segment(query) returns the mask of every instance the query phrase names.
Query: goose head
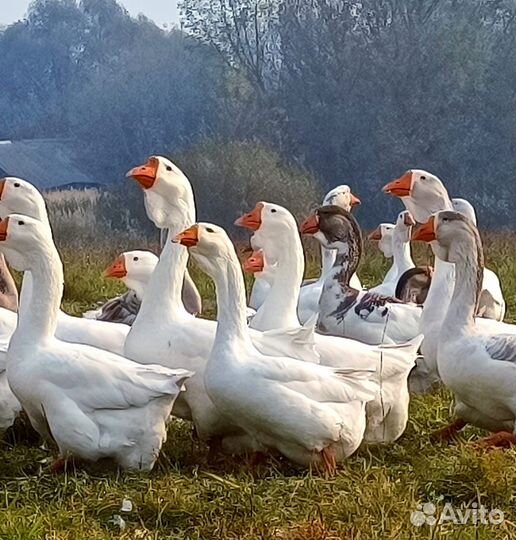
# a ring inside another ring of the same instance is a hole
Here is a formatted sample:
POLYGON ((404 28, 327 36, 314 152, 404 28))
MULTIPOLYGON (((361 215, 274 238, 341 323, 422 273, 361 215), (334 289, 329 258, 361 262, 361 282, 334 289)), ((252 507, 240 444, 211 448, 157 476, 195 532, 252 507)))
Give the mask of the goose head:
POLYGON ((356 206, 361 204, 360 199, 353 194, 350 187, 345 184, 336 187, 329 191, 324 197, 322 205, 325 206, 330 205, 334 205, 339 206, 349 212, 356 206))
POLYGON ((394 237, 405 243, 410 241, 413 227, 416 225, 416 222, 412 216, 409 211, 406 210, 399 213, 396 222, 393 233, 394 237))
POLYGON ((164 229, 171 228, 180 224, 184 224, 185 219, 191 223, 195 220, 195 206, 191 184, 183 172, 167 158, 162 156, 150 156, 146 163, 131 169, 126 176, 135 180, 143 190, 145 207, 148 216, 158 228, 164 229))
POLYGON ((39 220, 22 214, 11 213, 0 221, 0 249, 5 255, 8 261, 16 270, 21 271, 31 270, 38 257, 40 251, 49 246, 50 233, 47 226, 39 220))
POLYGON ((263 250, 259 249, 252 252, 250 256, 244 261, 242 267, 245 272, 254 274, 255 277, 259 277, 261 279, 265 279, 270 285, 273 282, 275 273, 274 270, 278 267, 275 265, 269 264, 265 257, 263 250))
POLYGON ((392 240, 393 232, 396 225, 389 223, 381 223, 377 228, 368 235, 368 238, 373 241, 378 241, 378 247, 383 254, 387 258, 393 258, 392 240))
POLYGON ((441 211, 430 217, 427 222, 414 231, 412 238, 418 240, 433 244, 435 253, 441 260, 451 263, 456 263, 469 254, 474 253, 477 255, 480 266, 483 267, 483 255, 480 238, 476 227, 470 219, 459 212, 449 211, 441 211))
POLYGON ((450 198, 448 193, 442 181, 436 176, 426 171, 417 169, 411 169, 406 172, 399 178, 390 182, 382 189, 386 193, 401 199, 407 209, 418 223, 424 223, 428 220, 430 216, 439 211, 452 209, 450 198))
POLYGON ((473 206, 470 202, 465 199, 461 198, 453 198, 452 203, 454 211, 458 212, 470 219, 476 226, 477 223, 477 219, 475 210, 473 206))
POLYGON ((172 241, 187 247, 191 255, 205 272, 212 277, 220 274, 221 262, 236 261, 236 255, 234 247, 226 232, 222 227, 209 223, 197 223, 177 234, 172 241))
POLYGON ((47 222, 48 220, 46 206, 42 195, 37 188, 28 181, 15 177, 7 177, 0 180, 0 216, 5 216, 9 214, 16 213, 22 214, 47 222))
POLYGON ((252 211, 242 216, 235 221, 235 225, 255 231, 251 242, 254 249, 264 249, 269 260, 277 261, 281 254, 281 251, 289 247, 292 247, 291 242, 293 238, 298 238, 298 228, 294 217, 287 209, 279 205, 262 201, 258 203, 252 211))
POLYGON ((350 213, 338 206, 332 205, 327 206, 321 206, 304 221, 300 228, 300 233, 314 236, 326 249, 335 249, 339 252, 348 252, 350 246, 356 246, 361 248, 362 236, 360 228, 356 220, 350 213))
POLYGON ((242 266, 244 271, 250 273, 254 274, 258 276, 264 271, 265 265, 264 259, 263 250, 256 250, 252 252, 250 256, 245 259, 242 266))
POLYGON ((144 290, 158 262, 158 257, 151 252, 142 250, 126 251, 119 255, 104 272, 104 277, 120 279, 125 284, 128 289, 135 291, 140 299, 144 290))

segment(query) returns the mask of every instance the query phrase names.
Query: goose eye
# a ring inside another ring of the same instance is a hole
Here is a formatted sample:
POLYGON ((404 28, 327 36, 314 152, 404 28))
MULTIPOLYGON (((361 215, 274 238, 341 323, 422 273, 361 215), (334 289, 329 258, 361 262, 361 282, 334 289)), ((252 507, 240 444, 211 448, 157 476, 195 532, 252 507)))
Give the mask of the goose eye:
POLYGON ((422 180, 426 180, 426 176, 421 176, 420 179, 422 180))
POLYGON ((276 213, 277 211, 277 210, 273 208, 272 210, 271 208, 271 213, 276 213))
POLYGON ((138 261, 139 259, 139 257, 135 256, 134 258, 133 256, 133 261, 138 261))
POLYGON ((20 220, 18 221, 18 225, 23 225, 26 223, 24 221, 20 220))
POLYGON ((207 227, 206 230, 206 231, 210 233, 214 233, 214 230, 211 228, 207 227))
POLYGON ((172 167, 167 165, 166 168, 167 171, 172 171, 172 167))
POLYGON ((20 183, 16 182, 12 185, 15 185, 13 186, 17 188, 20 187, 20 183))

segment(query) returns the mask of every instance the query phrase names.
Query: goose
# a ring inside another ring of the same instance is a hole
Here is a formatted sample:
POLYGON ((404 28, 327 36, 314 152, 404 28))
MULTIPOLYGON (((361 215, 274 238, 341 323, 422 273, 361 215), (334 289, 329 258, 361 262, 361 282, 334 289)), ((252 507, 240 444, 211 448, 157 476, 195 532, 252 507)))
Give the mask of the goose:
POLYGON ((415 234, 415 238, 427 242, 433 242, 435 255, 441 260, 455 265, 455 278, 454 289, 440 333, 437 354, 438 370, 444 384, 453 392, 455 399, 455 413, 458 419, 453 425, 460 428, 467 423, 496 433, 482 441, 482 445, 503 446, 516 443, 515 432, 516 408, 516 332, 509 334, 494 334, 482 331, 474 321, 483 285, 483 252, 481 240, 473 221, 456 211, 441 211, 431 217, 415 234))
POLYGON ((403 303, 393 298, 365 291, 358 291, 349 286, 350 277, 357 267, 362 253, 362 237, 359 225, 351 214, 336 206, 324 206, 319 208, 305 220, 301 227, 301 233, 314 236, 323 246, 337 250, 337 255, 335 265, 325 281, 319 304, 319 314, 318 327, 321 332, 332 335, 347 337, 371 344, 391 343, 403 343, 419 335, 419 321, 422 310, 417 306, 403 303))
MULTIPOLYGON (((335 368, 369 366, 377 370, 377 380, 381 381, 380 393, 366 405, 367 425, 364 441, 368 443, 389 443, 398 439, 404 431, 408 420, 409 397, 406 378, 413 367, 422 338, 418 336, 412 341, 399 346, 383 347, 368 345, 358 341, 316 333, 313 337, 320 364, 335 368)), ((259 233, 265 248, 262 253, 276 261, 271 290, 256 315, 250 322, 251 327, 260 330, 270 330, 276 328, 301 326, 295 305, 304 271, 303 250, 296 221, 290 212, 282 206, 266 202, 259 202, 253 211, 240 218, 240 225, 259 233)), ((244 269, 261 271, 269 259, 260 252, 244 263, 244 269)))
POLYGON ((206 390, 218 409, 240 426, 254 442, 255 448, 264 451, 275 450, 295 463, 306 467, 314 465, 331 474, 335 473, 337 463, 354 453, 361 443, 365 428, 365 403, 374 397, 377 387, 373 380, 374 370, 337 370, 287 357, 272 357, 259 352, 253 344, 246 323, 245 311, 246 307, 244 282, 234 247, 223 229, 208 223, 198 223, 176 235, 176 241, 187 247, 198 264, 215 282, 217 296, 218 316, 217 331, 204 375, 206 390))
MULTIPOLYGON (((437 368, 437 352, 441 327, 452 294, 454 283, 454 265, 436 257, 433 276, 425 303, 419 327, 425 336, 421 348, 424 360, 418 361, 416 368, 411 374, 412 388, 419 393, 427 392, 440 383, 440 379, 437 368)), ((439 211, 448 210, 453 210, 453 205, 448 193, 441 180, 436 176, 424 170, 411 169, 399 178, 388 183, 382 190, 386 193, 400 198, 407 209, 418 223, 426 223, 430 216, 439 211)), ((512 333, 512 326, 492 320, 476 317, 476 324, 480 330, 495 333, 512 333)), ((431 244, 433 250, 435 255, 435 245, 431 244)))
POLYGON ((390 253, 393 260, 392 266, 381 284, 370 289, 370 291, 388 296, 395 296, 397 284, 401 276, 407 271, 415 267, 411 254, 410 243, 412 229, 415 224, 414 220, 408 211, 402 211, 397 217, 395 225, 391 228, 386 224, 382 224, 368 236, 370 240, 378 240, 380 249, 386 254, 390 253), (387 246, 388 238, 384 239, 384 234, 389 231, 387 235, 390 239, 391 244, 390 248, 390 252, 387 246))
MULTIPOLYGON (((418 169, 410 169, 399 178, 388 183, 383 189, 384 193, 399 197, 418 222, 423 224, 428 217, 438 211, 455 209, 462 212, 476 224, 476 216, 473 206, 464 199, 450 199, 448 192, 440 179, 436 176, 426 171, 418 169)), ((505 301, 502 293, 498 276, 487 268, 484 274, 483 290, 477 316, 498 321, 503 321, 505 314, 505 301)), ((448 270, 454 266, 447 266, 448 270)))
POLYGON ((47 441, 54 440, 59 450, 59 462, 71 456, 90 461, 109 457, 124 469, 151 470, 166 439, 166 421, 184 382, 192 373, 186 370, 171 370, 158 366, 142 366, 120 356, 85 345, 61 341, 55 336, 60 302, 63 292, 63 268, 47 223, 19 214, 9 214, 0 224, 0 248, 11 264, 20 271, 30 271, 34 285, 30 297, 22 295, 18 325, 10 341, 7 353, 7 375, 10 388, 25 410, 34 428, 47 441))
MULTIPOLYGON (((335 258, 333 251, 321 247, 321 257, 322 265, 320 277, 317 279, 311 279, 303 281, 299 296, 299 302, 298 313, 301 323, 305 324, 313 315, 317 313, 319 298, 323 287, 324 279, 328 272, 332 268, 335 258)), ((332 204, 338 205, 349 211, 354 207, 361 204, 360 199, 354 195, 348 185, 339 185, 328 192, 323 199, 323 205, 332 204)), ((270 288, 267 280, 263 280, 260 276, 256 276, 252 288, 250 300, 250 306, 257 311, 265 299, 270 288)), ((254 250, 260 250, 260 240, 259 233, 255 233, 251 239, 251 244, 254 250)), ((352 286, 360 290, 362 287, 360 280, 355 273, 351 279, 352 286)), ((271 264, 267 265, 268 271, 273 272, 274 266, 271 260, 271 264)), ((235 225, 239 226, 238 219, 235 225)))
MULTIPOLYGON (((167 230, 168 239, 146 289, 140 309, 126 339, 124 351, 126 356, 143 364, 156 363, 172 368, 185 367, 196 373, 186 383, 186 392, 180 395, 173 409, 174 415, 194 422, 198 437, 207 443, 214 452, 220 449, 235 454, 245 452, 252 448, 252 443, 234 422, 221 414, 207 394, 204 384, 204 372, 215 337, 217 322, 194 317, 186 311, 181 299, 181 289, 188 260, 188 251, 181 246, 171 241, 178 232, 195 223, 195 205, 192 187, 188 179, 178 167, 164 156, 151 156, 145 164, 133 168, 127 174, 128 178, 134 179, 143 190, 145 207, 148 216, 158 228, 167 230)), ((251 335, 254 345, 264 353, 280 356, 288 355, 294 344, 300 359, 314 362, 318 359, 307 329, 291 329, 282 329, 264 333, 255 331, 251 335)))
POLYGON ((158 258, 154 253, 144 250, 135 250, 125 252, 119 255, 104 272, 104 277, 119 279, 130 289, 122 295, 110 300, 96 310, 84 313, 83 317, 114 322, 120 322, 129 325, 133 323, 140 306, 147 283, 158 262, 158 258))
MULTIPOLYGON (((477 316, 489 319, 493 319, 499 321, 503 321, 506 313, 506 305, 501 286, 500 280, 496 273, 489 269, 484 268, 482 289, 477 316)), ((466 216, 477 226, 477 219, 475 209, 466 199, 460 198, 453 198, 452 203, 454 210, 466 216)))
MULTIPOLYGON (((70 316, 59 309, 56 336, 60 339, 73 343, 81 343, 119 354, 123 352, 124 342, 129 329, 128 325, 93 320, 70 316)), ((50 233, 50 225, 44 199, 36 187, 24 180, 14 177, 6 177, 0 181, 0 215, 4 216, 13 213, 20 213, 41 221, 50 233)), ((20 297, 26 296, 30 298, 32 287, 32 279, 29 271, 24 276, 20 297)), ((14 323, 11 329, 12 333, 16 325, 16 316, 10 318, 10 323, 14 323)), ((22 303, 27 306, 28 302, 22 303)))
MULTIPOLYGON (((318 313, 319 298, 320 298, 325 279, 333 266, 335 259, 335 251, 326 249, 321 245, 321 258, 322 264, 321 273, 318 279, 302 286, 299 295, 298 315, 302 324, 306 323, 313 315, 318 313)), ((331 204, 339 206, 350 212, 356 206, 361 204, 360 199, 354 195, 348 185, 339 185, 328 192, 323 199, 323 205, 327 205, 331 204)), ((361 291, 363 285, 355 272, 351 278, 352 286, 361 291)))

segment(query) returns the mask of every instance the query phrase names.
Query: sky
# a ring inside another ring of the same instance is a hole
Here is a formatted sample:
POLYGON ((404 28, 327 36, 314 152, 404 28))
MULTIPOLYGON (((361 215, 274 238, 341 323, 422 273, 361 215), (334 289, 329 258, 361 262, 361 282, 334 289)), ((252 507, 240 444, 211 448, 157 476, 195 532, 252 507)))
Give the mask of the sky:
MULTIPOLYGON (((118 0, 133 16, 142 13, 160 25, 171 22, 178 22, 178 18, 177 0, 118 0)), ((23 17, 31 0, 0 0, 0 25, 7 25, 23 17)))

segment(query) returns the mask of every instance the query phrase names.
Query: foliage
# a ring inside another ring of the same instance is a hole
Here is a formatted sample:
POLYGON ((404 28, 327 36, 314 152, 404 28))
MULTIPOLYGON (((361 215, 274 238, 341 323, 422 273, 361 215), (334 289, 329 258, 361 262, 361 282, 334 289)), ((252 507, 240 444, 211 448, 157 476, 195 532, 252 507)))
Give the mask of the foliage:
MULTIPOLYGON (((282 0, 181 0, 182 26, 165 32, 143 17, 134 20, 115 0, 34 0, 26 18, 0 32, 0 70, 5 74, 0 95, 0 138, 66 137, 74 139, 85 167, 102 181, 116 184, 128 168, 154 152, 187 156, 204 147, 206 139, 238 145, 253 141, 275 149, 286 163, 294 163, 313 172, 325 189, 338 183, 350 183, 372 210, 363 219, 371 227, 380 213, 385 221, 396 204, 380 195, 378 187, 410 167, 426 168, 442 177, 453 195, 469 198, 478 208, 481 225, 491 227, 514 226, 516 189, 514 151, 516 143, 516 7, 513 0, 282 0)), ((238 205, 230 209, 231 215, 240 210, 238 205)))
POLYGON ((206 140, 198 145, 174 156, 174 160, 191 179, 198 204, 198 212, 203 221, 213 221, 229 227, 239 215, 253 209, 257 201, 283 201, 295 215, 305 213, 313 202, 322 198, 318 185, 312 176, 302 168, 285 164, 277 152, 261 144, 242 142, 241 143, 206 140))

